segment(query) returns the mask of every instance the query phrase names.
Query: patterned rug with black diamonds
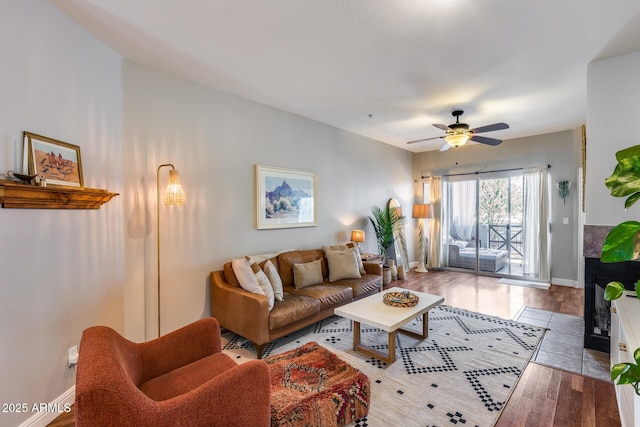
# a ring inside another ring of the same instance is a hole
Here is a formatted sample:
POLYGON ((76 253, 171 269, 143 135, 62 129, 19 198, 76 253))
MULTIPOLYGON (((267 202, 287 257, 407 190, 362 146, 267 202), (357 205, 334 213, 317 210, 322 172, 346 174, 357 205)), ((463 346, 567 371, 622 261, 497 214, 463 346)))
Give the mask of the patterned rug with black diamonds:
MULTIPOLYGON (((264 357, 292 349, 310 341, 316 341, 368 376, 371 384, 370 414, 351 425, 372 427, 396 425, 411 426, 493 426, 546 329, 443 305, 429 311, 429 338, 420 340, 398 333, 396 344, 396 361, 390 365, 353 350, 352 321, 336 316, 331 317, 273 342, 264 350, 264 357)), ((235 358, 239 363, 256 358, 253 345, 235 334, 228 333, 223 336, 223 351, 235 358)), ((376 328, 369 328, 362 324, 362 343, 387 352, 387 333, 376 328)), ((417 332, 422 330, 421 316, 406 327, 417 332)))

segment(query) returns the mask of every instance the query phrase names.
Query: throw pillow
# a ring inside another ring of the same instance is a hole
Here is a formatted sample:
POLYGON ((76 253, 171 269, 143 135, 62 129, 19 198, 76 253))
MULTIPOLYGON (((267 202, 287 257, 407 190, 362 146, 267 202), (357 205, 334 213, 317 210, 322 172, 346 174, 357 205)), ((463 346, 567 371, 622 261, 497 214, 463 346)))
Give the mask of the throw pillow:
POLYGON ((271 261, 267 260, 263 267, 263 270, 269 279, 271 285, 274 293, 274 297, 276 301, 283 301, 284 299, 283 286, 282 281, 277 270, 271 261))
POLYGON ((450 244, 456 246, 461 249, 466 248, 469 242, 460 240, 455 240, 450 243, 450 244))
POLYGON ((326 254, 329 270, 329 282, 335 282, 336 280, 362 278, 361 277, 357 261, 357 252, 353 247, 342 251, 328 251, 326 254))
POLYGON ((321 260, 320 259, 306 263, 301 263, 293 264, 294 287, 298 289, 309 286, 323 283, 321 260))
POLYGON ((256 277, 247 259, 243 258, 237 259, 232 259, 232 268, 239 282, 241 287, 249 292, 258 294, 265 295, 260 286, 256 277))
POLYGON ((329 246, 323 246, 323 250, 325 251, 325 256, 328 251, 342 251, 350 248, 354 248, 357 252, 357 258, 358 266, 361 276, 366 274, 363 263, 361 255, 358 250, 356 243, 350 242, 346 244, 333 245, 329 246))
POLYGON ((260 288, 261 288, 263 295, 267 296, 268 302, 269 311, 273 310, 275 295, 272 286, 267 276, 257 263, 248 257, 246 257, 248 263, 251 268, 260 288))

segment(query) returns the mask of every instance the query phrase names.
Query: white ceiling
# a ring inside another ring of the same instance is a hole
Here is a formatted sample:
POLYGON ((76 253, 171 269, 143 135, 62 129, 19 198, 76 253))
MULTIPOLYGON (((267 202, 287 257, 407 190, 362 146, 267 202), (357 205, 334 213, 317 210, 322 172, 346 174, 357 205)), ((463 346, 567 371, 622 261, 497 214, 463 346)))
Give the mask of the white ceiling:
POLYGON ((405 142, 444 134, 431 123, 453 124, 452 109, 464 109, 463 121, 474 127, 506 121, 511 129, 482 134, 490 137, 509 139, 578 128, 586 122, 587 63, 595 60, 640 50, 640 0, 540 0, 532 1, 496 0, 53 0, 61 9, 123 57, 188 78, 194 81, 415 152, 440 149, 443 139, 409 145, 405 142))

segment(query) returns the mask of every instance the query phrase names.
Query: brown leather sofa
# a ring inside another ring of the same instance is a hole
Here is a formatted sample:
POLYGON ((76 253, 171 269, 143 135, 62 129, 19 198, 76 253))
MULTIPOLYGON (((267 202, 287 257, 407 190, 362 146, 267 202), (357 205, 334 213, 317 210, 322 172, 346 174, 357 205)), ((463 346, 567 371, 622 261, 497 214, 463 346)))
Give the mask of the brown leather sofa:
POLYGON ((75 404, 76 425, 80 427, 89 426, 266 426, 270 426, 270 371, 265 361, 254 361, 238 364, 229 356, 221 352, 220 326, 216 318, 204 318, 159 338, 141 344, 128 341, 111 328, 98 326, 86 329, 82 335, 77 372, 75 404))
POLYGON ((361 278, 340 280, 329 283, 328 278, 328 266, 323 249, 285 251, 270 259, 278 271, 283 284, 284 300, 275 302, 273 309, 269 311, 267 297, 247 291, 241 288, 230 262, 226 263, 221 271, 211 272, 211 299, 212 315, 217 318, 221 326, 249 340, 255 345, 258 357, 261 358, 265 345, 274 340, 332 315, 335 308, 350 302, 382 291, 382 264, 363 262, 365 273, 361 278), (306 263, 321 259, 324 283, 296 289, 294 285, 293 272, 293 265, 297 263, 306 263))

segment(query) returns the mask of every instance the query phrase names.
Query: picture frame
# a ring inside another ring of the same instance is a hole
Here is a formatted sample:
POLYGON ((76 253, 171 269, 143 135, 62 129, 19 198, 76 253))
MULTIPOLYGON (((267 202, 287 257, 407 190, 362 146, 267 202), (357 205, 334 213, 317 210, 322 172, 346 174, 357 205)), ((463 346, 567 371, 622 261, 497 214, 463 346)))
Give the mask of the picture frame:
POLYGON ((317 226, 317 174, 313 172, 260 165, 255 165, 256 229, 269 229, 317 226))
POLYGON ((41 178, 46 180, 46 184, 49 185, 84 188, 80 147, 75 145, 25 131, 24 134, 24 144, 26 148, 28 159, 28 171, 29 175, 36 175, 41 178))

